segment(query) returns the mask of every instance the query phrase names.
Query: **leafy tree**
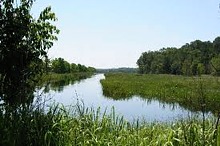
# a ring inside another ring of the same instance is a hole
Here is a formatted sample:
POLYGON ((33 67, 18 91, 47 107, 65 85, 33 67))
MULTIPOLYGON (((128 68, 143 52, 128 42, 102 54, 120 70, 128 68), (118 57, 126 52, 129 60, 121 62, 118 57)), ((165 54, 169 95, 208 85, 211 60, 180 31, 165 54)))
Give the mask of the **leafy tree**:
POLYGON ((149 73, 170 74, 177 74, 190 75, 211 74, 214 69, 217 74, 218 67, 215 70, 215 66, 218 66, 218 65, 217 61, 216 61, 220 54, 220 37, 217 37, 213 42, 196 40, 186 44, 179 48, 163 48, 158 51, 153 51, 143 52, 137 61, 137 64, 139 68, 139 72, 142 73, 149 73))
POLYGON ((79 73, 80 72, 87 72, 88 71, 86 66, 84 65, 78 64, 79 73))
POLYGON ((211 59, 212 71, 213 69, 212 73, 215 75, 220 75, 220 54, 219 56, 214 57, 211 59))
POLYGON ((199 62, 197 67, 198 69, 198 74, 200 75, 205 73, 205 68, 204 64, 200 63, 199 62))
POLYGON ((197 75, 198 73, 198 61, 193 61, 190 67, 191 69, 192 76, 193 75, 197 75))
POLYGON ((64 73, 70 73, 71 66, 70 66, 69 62, 65 61, 64 62, 64 73))
POLYGON ((70 64, 62 58, 54 58, 56 59, 52 60, 52 64, 51 67, 53 72, 62 74, 63 73, 70 73, 70 64))
POLYGON ((95 68, 91 67, 86 67, 85 65, 72 63, 71 64, 62 58, 55 58, 55 59, 50 62, 52 62, 51 65, 51 71, 55 73, 61 74, 68 73, 72 73, 87 72, 95 72, 96 70, 95 68))
POLYGON ((187 75, 187 76, 191 75, 191 68, 190 70, 191 62, 190 61, 186 59, 186 61, 185 59, 182 65, 182 71, 183 75, 187 75))
POLYGON ((79 68, 78 67, 75 63, 71 63, 70 69, 71 71, 69 72, 74 73, 75 73, 79 72, 79 68))
POLYGON ((93 67, 88 67, 87 70, 89 72, 95 72, 97 70, 93 67))
POLYGON ((213 50, 216 56, 217 55, 220 53, 220 37, 219 37, 215 38, 215 40, 213 42, 213 50))
POLYGON ((47 50, 53 46, 53 42, 57 40, 56 36, 60 31, 53 25, 50 23, 57 20, 54 13, 51 11, 51 7, 45 8, 40 14, 38 19, 33 18, 30 13, 34 0, 22 0, 18 1, 12 0, 0 0, 0 99, 4 100, 6 104, 15 105, 18 103, 24 103, 30 101, 33 94, 34 88, 33 83, 37 82, 36 76, 42 73, 42 69, 43 59, 47 58, 47 50))
POLYGON ((182 74, 181 69, 181 63, 177 61, 173 63, 170 68, 171 68, 171 74, 175 74, 178 75, 182 74))
POLYGON ((139 67, 139 72, 142 73, 150 73, 151 69, 151 65, 153 58, 153 54, 154 56, 153 52, 144 52, 144 54, 143 52, 141 56, 138 60, 137 63, 139 67))
POLYGON ((139 73, 143 74, 145 70, 144 68, 144 64, 143 59, 144 58, 143 55, 143 53, 137 61, 137 64, 139 68, 139 73))

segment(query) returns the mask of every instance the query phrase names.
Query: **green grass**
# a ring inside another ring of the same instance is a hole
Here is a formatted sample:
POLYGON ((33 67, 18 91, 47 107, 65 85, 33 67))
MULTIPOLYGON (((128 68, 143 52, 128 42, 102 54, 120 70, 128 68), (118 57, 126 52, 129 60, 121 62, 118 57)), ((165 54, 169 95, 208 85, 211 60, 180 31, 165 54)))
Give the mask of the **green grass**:
POLYGON ((117 100, 121 100, 129 98, 134 95, 141 96, 142 98, 151 100, 152 99, 160 100, 161 102, 172 103, 170 104, 178 103, 182 106, 188 109, 195 111, 201 111, 201 105, 205 105, 205 111, 210 111, 214 113, 218 112, 220 108, 220 78, 211 76, 192 77, 169 75, 163 75, 149 74, 145 75, 135 74, 105 74, 105 79, 101 80, 104 95, 108 97, 113 98, 117 100))
POLYGON ((202 122, 196 118, 192 118, 187 120, 178 121, 174 123, 149 123, 138 121, 138 120, 132 123, 127 122, 123 117, 118 117, 112 108, 112 114, 100 113, 100 110, 88 109, 79 104, 78 104, 69 109, 67 109, 61 106, 54 106, 47 111, 46 113, 39 110, 21 112, 15 113, 8 116, 1 111, 0 118, 1 125, 0 126, 0 145, 29 145, 54 146, 58 145, 63 146, 92 146, 90 145, 99 146, 104 146, 108 145, 113 146, 147 146, 145 145, 154 146, 165 146, 163 145, 172 146, 170 145, 179 146, 185 146, 216 145, 220 133, 215 130, 214 120, 205 120, 205 127, 202 122))
MULTIPOLYGON (((0 104, 0 145, 11 146, 27 145, 34 146, 92 146, 145 146, 197 146, 201 146, 220 145, 220 127, 215 125, 217 119, 203 119, 196 117, 189 117, 188 119, 180 120, 170 123, 164 123, 141 121, 137 119, 133 122, 129 122, 125 119, 116 115, 113 107, 110 114, 100 112, 100 109, 85 108, 83 103, 78 103, 68 108, 61 105, 53 105, 48 109, 43 105, 26 106, 15 109, 0 104)), ((114 93, 115 98, 120 99, 118 95, 123 96, 140 95, 143 90, 147 98, 150 92, 153 96, 155 91, 146 91, 146 87, 149 90, 155 87, 157 91, 164 90, 169 91, 175 85, 183 91, 188 93, 186 97, 191 94, 191 98, 196 98, 200 95, 208 98, 209 92, 218 91, 217 85, 218 77, 217 79, 210 76, 204 76, 200 79, 196 77, 171 76, 167 75, 142 75, 134 74, 130 75, 124 74, 108 74, 102 82, 112 78, 109 82, 105 82, 110 84, 116 91, 110 91, 114 93), (127 95, 126 93, 127 87, 134 88, 127 95), (138 85, 143 85, 144 88, 133 87, 138 85), (198 91, 202 92, 198 95, 193 92, 198 92, 198 91), (195 88, 190 88, 187 84, 192 86, 195 88), (166 85, 167 89, 162 86, 166 85), (156 84, 160 87, 156 88, 156 84), (148 85, 145 85, 147 81, 148 85), (123 93, 118 91, 123 91, 123 93)), ((155 94, 161 96, 160 99, 169 102, 169 100, 165 100, 169 92, 164 95, 162 94, 155 94)), ((177 97, 167 99, 174 99, 176 98, 181 101, 182 94, 179 93, 177 97)))

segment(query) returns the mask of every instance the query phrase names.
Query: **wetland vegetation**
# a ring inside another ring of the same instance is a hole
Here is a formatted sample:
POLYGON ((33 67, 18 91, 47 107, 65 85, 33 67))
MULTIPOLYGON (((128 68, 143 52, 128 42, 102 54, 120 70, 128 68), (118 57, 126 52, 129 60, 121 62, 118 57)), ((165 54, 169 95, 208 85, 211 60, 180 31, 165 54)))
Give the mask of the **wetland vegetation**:
POLYGON ((162 102, 171 103, 177 103, 184 107, 193 111, 199 111, 204 110, 207 112, 211 112, 215 114, 219 113, 220 91, 220 83, 219 85, 220 78, 218 77, 203 75, 205 76, 196 76, 192 77, 186 76, 168 75, 148 74, 143 75, 139 74, 125 74, 121 73, 119 74, 105 74, 105 79, 101 80, 101 82, 103 89, 103 93, 108 97, 118 100, 126 99, 132 97, 133 95, 137 95, 143 98, 150 99, 154 99, 158 100, 162 102), (202 105, 205 106, 203 110, 202 105))
MULTIPOLYGON (((154 146, 159 145, 165 145, 186 146, 190 145, 194 146, 207 145, 219 145, 220 136, 216 128, 215 119, 208 119, 204 121, 200 120, 197 118, 190 118, 186 120, 180 120, 173 123, 150 123, 137 120, 133 122, 128 122, 122 117, 117 116, 113 107, 111 114, 100 114, 99 109, 95 110, 89 108, 85 108, 82 103, 78 103, 69 108, 58 105, 51 106, 47 112, 43 111, 39 107, 33 111, 27 111, 23 109, 11 118, 10 118, 3 114, 0 114, 0 122, 4 124, 0 124, 0 131, 5 133, 0 135, 0 145, 47 145, 45 146, 53 145, 78 145, 82 146, 97 145, 123 145, 121 146, 128 145, 134 146, 145 145, 150 145, 154 146)), ((4 111, 1 107, 1 113, 4 111)))
MULTIPOLYGON (((51 85, 61 81, 64 85, 89 76, 96 70, 92 67, 87 67, 81 64, 70 64, 62 58, 56 58, 50 61, 47 55, 48 50, 52 47, 57 38, 59 31, 54 23, 57 19, 50 7, 46 7, 40 14, 38 18, 34 18, 31 14, 31 10, 34 0, 24 0, 18 1, 10 0, 0 0, 0 66, 0 145, 11 146, 24 146, 29 145, 33 146, 78 145, 82 146, 91 145, 115 145, 119 146, 128 145, 134 146, 141 145, 177 145, 181 146, 220 145, 220 138, 219 117, 211 119, 192 117, 170 123, 150 122, 137 119, 133 122, 129 122, 121 116, 118 117, 113 106, 111 113, 101 113, 100 108, 96 109, 85 107, 83 103, 78 102, 70 107, 65 107, 59 104, 55 104, 47 106, 40 98, 35 100, 34 92, 36 91, 36 86, 40 86, 45 81, 49 81, 51 85)), ((219 109, 219 78, 210 76, 191 77, 167 75, 154 75, 150 74, 146 75, 136 74, 106 74, 106 79, 101 81, 104 94, 115 99, 124 99, 133 95, 140 95, 144 98, 150 98, 159 100, 170 103, 177 103, 189 109, 196 110, 210 111, 215 114, 219 109)), ((190 46, 187 50, 191 50, 191 57, 184 58, 183 63, 179 62, 174 63, 170 56, 164 55, 164 50, 155 53, 163 59, 161 60, 152 62, 147 60, 149 53, 143 53, 138 62, 140 73, 169 73, 189 75, 203 74, 208 74, 212 73, 218 75, 219 63, 219 53, 219 37, 212 43, 208 42, 202 43, 199 40, 193 43, 194 48, 190 46), (207 48, 210 48, 211 56, 206 56, 207 48), (190 64, 190 71, 186 68, 190 64), (155 72, 148 70, 153 68, 155 72)), ((131 72, 136 72, 136 69, 132 69, 131 72)))

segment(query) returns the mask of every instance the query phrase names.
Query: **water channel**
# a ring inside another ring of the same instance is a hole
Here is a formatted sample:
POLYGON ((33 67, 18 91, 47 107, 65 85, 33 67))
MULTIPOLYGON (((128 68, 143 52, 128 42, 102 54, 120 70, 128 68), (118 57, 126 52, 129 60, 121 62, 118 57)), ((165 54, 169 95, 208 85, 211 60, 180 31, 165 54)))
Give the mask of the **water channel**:
POLYGON ((48 90, 50 91, 43 96, 51 98, 48 103, 49 104, 55 102, 60 103, 66 106, 76 103, 77 100, 83 101, 86 107, 91 107, 95 109, 99 107, 101 108, 101 112, 104 112, 107 108, 107 113, 111 112, 113 106, 117 115, 122 116, 129 121, 133 121, 133 120, 138 118, 143 119, 150 122, 153 121, 158 121, 162 122, 167 121, 173 121, 181 118, 185 118, 194 114, 198 114, 199 113, 194 113, 181 107, 177 104, 173 105, 166 104, 156 100, 145 100, 137 96, 133 96, 133 97, 126 100, 115 100, 111 98, 104 96, 102 90, 102 86, 100 82, 101 79, 104 79, 104 74, 98 74, 89 78, 67 85, 58 87, 59 90, 48 90))

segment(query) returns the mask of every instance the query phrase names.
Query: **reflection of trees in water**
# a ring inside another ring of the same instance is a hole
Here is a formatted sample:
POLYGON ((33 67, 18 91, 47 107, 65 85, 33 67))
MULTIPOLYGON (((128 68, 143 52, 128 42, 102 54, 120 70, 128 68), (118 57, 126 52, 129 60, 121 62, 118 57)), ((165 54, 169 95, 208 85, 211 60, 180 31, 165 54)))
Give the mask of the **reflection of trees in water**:
POLYGON ((83 74, 79 75, 81 74, 77 75, 73 77, 70 78, 64 77, 60 79, 51 81, 47 81, 41 86, 43 89, 44 93, 49 93, 52 89, 52 91, 61 92, 63 91, 65 86, 72 85, 76 83, 76 82, 80 82, 80 81, 90 77, 92 76, 91 74, 87 74, 81 75, 83 74))
POLYGON ((129 94, 117 91, 113 91, 107 87, 103 86, 105 87, 102 86, 103 95, 107 98, 109 99, 122 101, 123 100, 129 100, 134 97, 136 97, 140 98, 145 101, 146 101, 147 104, 149 104, 153 101, 159 101, 161 107, 162 106, 164 108, 169 105, 170 109, 174 110, 178 107, 180 106, 182 108, 190 111, 195 113, 200 112, 207 114, 211 112, 213 115, 217 115, 220 108, 220 99, 210 99, 206 98, 206 101, 202 101, 201 96, 200 97, 190 98, 186 98, 183 100, 179 100, 171 99, 163 97, 150 97, 142 95, 129 94), (193 99, 195 100, 192 100, 193 99))
POLYGON ((60 81, 52 82, 49 87, 50 87, 50 90, 57 91, 59 92, 63 91, 64 87, 65 86, 69 85, 70 82, 68 80, 64 81, 66 80, 62 80, 60 81))

